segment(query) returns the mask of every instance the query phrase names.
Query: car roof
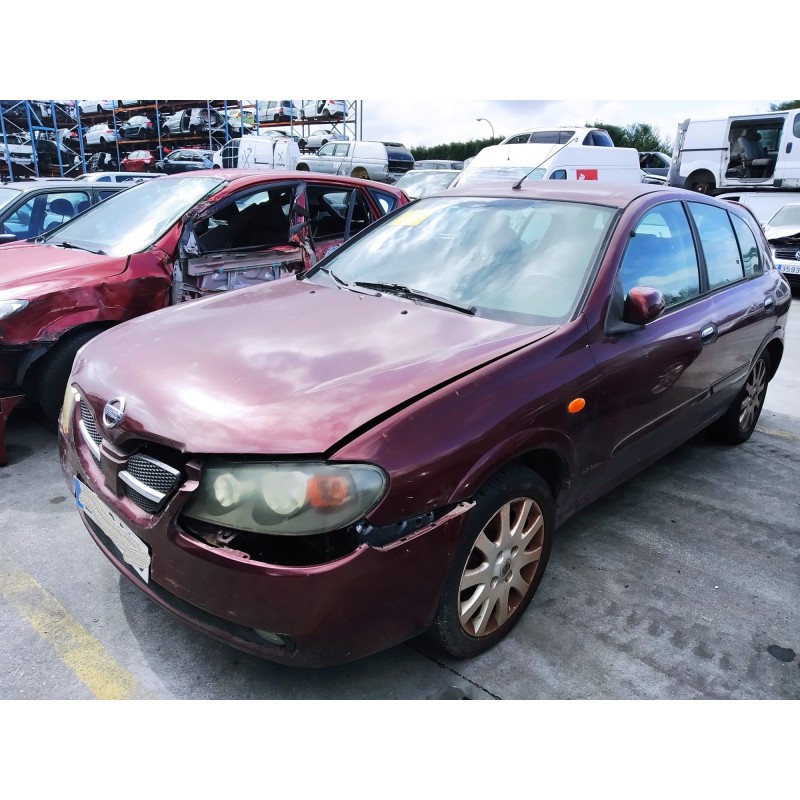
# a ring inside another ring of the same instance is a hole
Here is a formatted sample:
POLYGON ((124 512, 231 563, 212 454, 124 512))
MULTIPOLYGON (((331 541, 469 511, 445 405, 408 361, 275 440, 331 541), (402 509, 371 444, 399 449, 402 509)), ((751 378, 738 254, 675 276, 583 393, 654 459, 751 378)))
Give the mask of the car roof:
POLYGON ((23 192, 29 192, 38 190, 51 191, 55 188, 73 189, 83 187, 90 187, 97 188, 95 182, 65 178, 66 179, 50 180, 18 181, 0 184, 0 186, 17 189, 23 192))
POLYGON ((395 188, 391 185, 378 182, 328 174, 305 171, 259 170, 252 170, 233 168, 220 169, 216 168, 205 170, 197 170, 185 173, 164 176, 158 179, 165 181, 180 180, 205 176, 218 178, 236 184, 235 188, 265 182, 276 182, 288 180, 300 180, 306 183, 334 183, 345 186, 357 186, 368 185, 391 194, 401 194, 401 190, 395 188))
POLYGON ((512 188, 514 182, 510 180, 483 184, 476 186, 468 185, 445 190, 438 195, 528 199, 548 199, 590 203, 619 207, 624 207, 640 197, 657 192, 680 197, 698 199, 698 193, 655 184, 602 182, 598 181, 543 181, 533 180, 523 183, 519 190, 512 188))

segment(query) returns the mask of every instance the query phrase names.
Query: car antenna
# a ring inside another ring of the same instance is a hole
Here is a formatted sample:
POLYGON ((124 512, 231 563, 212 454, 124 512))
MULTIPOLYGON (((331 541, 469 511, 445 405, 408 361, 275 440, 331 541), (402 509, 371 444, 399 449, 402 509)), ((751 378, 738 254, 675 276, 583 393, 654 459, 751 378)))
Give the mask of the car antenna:
POLYGON ((570 144, 578 141, 578 137, 574 136, 554 152, 549 154, 546 158, 522 177, 517 183, 512 186, 512 190, 519 190, 523 181, 534 171, 560 151, 570 144))

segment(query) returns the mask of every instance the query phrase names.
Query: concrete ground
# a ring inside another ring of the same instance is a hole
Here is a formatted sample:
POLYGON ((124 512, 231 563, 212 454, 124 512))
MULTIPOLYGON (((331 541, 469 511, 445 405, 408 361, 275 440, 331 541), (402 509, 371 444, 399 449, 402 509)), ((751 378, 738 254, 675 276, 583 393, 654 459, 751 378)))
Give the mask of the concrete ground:
POLYGON ((570 520, 558 534, 545 578, 530 608, 510 636, 488 653, 469 661, 444 660, 415 641, 352 664, 313 671, 291 669, 253 658, 198 634, 149 601, 109 564, 85 531, 60 471, 54 435, 40 428, 31 416, 19 411, 9 426, 10 465, 0 470, 0 699, 63 699, 103 697, 197 699, 399 698, 408 699, 724 698, 787 699, 800 697, 800 495, 795 484, 800 457, 800 299, 794 299, 783 363, 768 392, 765 409, 752 440, 738 448, 721 447, 701 435, 570 520))

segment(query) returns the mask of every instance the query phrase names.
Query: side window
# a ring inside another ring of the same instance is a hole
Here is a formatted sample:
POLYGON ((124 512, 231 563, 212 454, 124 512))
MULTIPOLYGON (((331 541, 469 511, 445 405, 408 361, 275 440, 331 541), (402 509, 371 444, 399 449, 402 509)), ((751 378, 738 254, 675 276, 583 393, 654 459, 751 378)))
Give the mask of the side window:
POLYGON ((47 231, 67 221, 90 206, 88 194, 81 192, 71 192, 69 193, 52 193, 47 195, 43 230, 47 231))
POLYGON ((332 156, 334 152, 334 144, 328 143, 322 147, 317 151, 317 155, 322 156, 332 156))
POLYGON ((795 115, 793 122, 793 134, 796 138, 800 138, 800 113, 795 115))
POLYGON ((762 268, 760 261, 758 248, 754 234, 746 223, 740 218, 731 213, 731 217, 741 253, 745 276, 749 277, 762 273, 762 268))
POLYGON ((744 274, 741 257, 727 211, 708 205, 691 202, 689 206, 698 231, 705 260, 710 290, 744 278, 744 274))
POLYGON ((550 179, 555 180, 566 180, 567 176, 566 170, 560 169, 554 171, 550 177, 550 179))
MULTIPOLYGON (((30 236, 37 235, 41 230, 30 232, 34 218, 34 206, 42 204, 35 202, 40 198, 34 197, 22 205, 2 223, 3 232, 15 234, 20 239, 28 238, 30 236)), ((34 224, 34 228, 41 227, 34 224)))
POLYGON ((621 263, 619 276, 624 296, 635 286, 656 288, 663 294, 667 307, 673 307, 700 295, 699 267, 690 226, 681 203, 672 202, 659 205, 644 214, 632 234, 621 263))
POLYGON ((348 153, 350 145, 348 144, 336 144, 334 147, 334 155, 339 156, 346 156, 348 153))
POLYGON ((527 143, 529 141, 531 134, 527 133, 519 134, 508 139, 506 143, 509 144, 527 143))
POLYGON ((102 201, 115 194, 117 193, 114 191, 101 191, 98 193, 99 201, 102 201))
POLYGON ((387 193, 382 192, 370 189, 370 192, 375 200, 381 208, 384 215, 390 213, 396 207, 398 202, 396 197, 387 193))
POLYGON ((613 147, 614 145, 613 141, 610 136, 606 131, 596 130, 592 132, 592 143, 596 146, 613 147))

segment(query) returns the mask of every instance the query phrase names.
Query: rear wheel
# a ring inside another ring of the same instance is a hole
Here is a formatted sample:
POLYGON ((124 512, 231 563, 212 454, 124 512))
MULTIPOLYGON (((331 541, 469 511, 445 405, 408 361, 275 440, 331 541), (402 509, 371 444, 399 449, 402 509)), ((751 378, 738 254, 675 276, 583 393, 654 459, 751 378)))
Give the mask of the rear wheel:
POLYGON ((81 331, 60 340, 44 358, 36 373, 34 384, 34 396, 42 413, 43 425, 52 430, 56 430, 60 411, 66 387, 76 354, 81 347, 101 332, 95 329, 81 331))
POLYGON ((362 167, 356 167, 352 173, 352 177, 366 180, 370 178, 366 169, 362 167))
POLYGON ((105 138, 101 136, 99 140, 100 147, 101 146, 105 146, 106 144, 106 140, 105 138))
POLYGON ((103 113, 103 110, 101 105, 97 105, 96 109, 96 113, 99 114, 103 113))
POLYGON ((305 163, 299 163, 295 168, 299 171, 310 171, 310 170, 309 166, 305 163))
POLYGON ((323 109, 323 116, 326 120, 330 119, 331 115, 330 111, 327 107, 323 109))
POLYGON ((753 433, 761 413, 769 381, 771 362, 768 351, 764 351, 755 362, 743 387, 734 399, 724 415, 710 426, 709 431, 712 436, 724 444, 736 445, 746 442, 753 433))
POLYGON ((687 189, 705 194, 711 194, 716 186, 714 177, 709 171, 699 171, 690 175, 685 184, 687 189))
POLYGON ((490 480, 476 496, 476 505, 469 513, 463 534, 447 576, 433 626, 429 634, 444 652, 453 657, 471 657, 488 649, 504 638, 519 620, 534 594, 542 578, 550 552, 555 518, 553 498, 547 485, 539 475, 524 467, 516 466, 505 470, 490 480))

